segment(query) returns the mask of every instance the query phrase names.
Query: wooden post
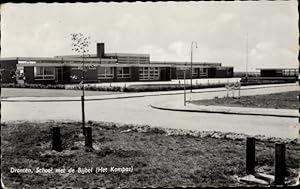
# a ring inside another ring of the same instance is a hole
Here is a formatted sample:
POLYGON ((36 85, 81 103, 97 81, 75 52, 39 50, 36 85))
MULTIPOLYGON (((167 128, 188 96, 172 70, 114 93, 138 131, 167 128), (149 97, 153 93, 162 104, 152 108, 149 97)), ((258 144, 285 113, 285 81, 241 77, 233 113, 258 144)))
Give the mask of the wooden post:
POLYGON ((84 136, 85 134, 85 128, 84 130, 85 126, 85 116, 84 101, 84 97, 82 94, 81 99, 82 113, 82 129, 84 136))
POLYGON ((249 174, 254 174, 255 172, 255 138, 251 137, 248 137, 246 143, 246 173, 249 174))
POLYGON ((85 127, 85 146, 91 148, 92 148, 92 128, 90 127, 85 127))
POLYGON ((61 152, 62 150, 62 144, 60 134, 60 127, 56 127, 58 126, 54 127, 53 128, 53 135, 52 146, 52 150, 55 150, 61 152))
POLYGON ((283 143, 278 143, 276 144, 275 145, 275 184, 278 185, 284 185, 285 183, 285 174, 286 170, 285 157, 285 144, 283 143))

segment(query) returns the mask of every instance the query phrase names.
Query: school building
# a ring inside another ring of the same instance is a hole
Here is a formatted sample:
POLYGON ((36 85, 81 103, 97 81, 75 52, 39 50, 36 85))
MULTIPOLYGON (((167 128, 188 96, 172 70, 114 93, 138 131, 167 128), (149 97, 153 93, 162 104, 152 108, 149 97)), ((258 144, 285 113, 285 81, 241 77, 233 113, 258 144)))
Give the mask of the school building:
POLYGON ((221 65, 221 63, 215 63, 193 62, 192 65, 193 68, 191 72, 191 62, 161 61, 150 61, 150 54, 116 53, 105 53, 105 47, 104 43, 97 43, 97 54, 89 54, 84 56, 80 55, 57 56, 48 58, 40 57, 25 57, 3 58, 0 59, 2 74, 2 83, 27 83, 31 84, 35 83, 48 84, 60 84, 79 83, 82 79, 84 73, 84 80, 86 83, 105 82, 154 81, 168 81, 174 79, 182 79, 185 71, 187 79, 191 77, 196 78, 224 78, 233 77, 233 67, 226 67, 221 65), (84 72, 82 70, 83 60, 85 65, 84 72))

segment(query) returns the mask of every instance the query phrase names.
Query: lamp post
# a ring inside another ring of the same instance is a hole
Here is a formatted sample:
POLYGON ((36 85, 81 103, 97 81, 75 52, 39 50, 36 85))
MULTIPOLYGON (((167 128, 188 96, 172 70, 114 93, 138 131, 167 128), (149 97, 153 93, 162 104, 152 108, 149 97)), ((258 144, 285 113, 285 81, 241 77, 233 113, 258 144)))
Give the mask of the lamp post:
POLYGON ((246 81, 248 81, 248 32, 246 35, 246 71, 245 78, 246 76, 246 81))
POLYGON ((197 42, 193 41, 192 40, 191 47, 191 68, 190 75, 191 83, 191 87, 190 91, 192 94, 192 85, 193 71, 192 60, 193 62, 193 44, 195 44, 195 47, 198 48, 197 46, 197 42))

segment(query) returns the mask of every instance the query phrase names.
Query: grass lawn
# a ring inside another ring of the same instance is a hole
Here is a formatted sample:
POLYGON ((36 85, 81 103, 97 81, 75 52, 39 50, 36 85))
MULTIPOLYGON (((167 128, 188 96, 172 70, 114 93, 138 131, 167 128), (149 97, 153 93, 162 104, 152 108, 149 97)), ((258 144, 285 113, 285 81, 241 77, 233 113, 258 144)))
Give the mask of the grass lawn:
MULTIPOLYGON (((80 90, 74 90, 54 89, 39 89, 21 88, 2 88, 1 95, 1 97, 66 97, 71 97, 80 96, 82 95, 82 91, 80 90)), ((117 92, 97 91, 85 91, 85 95, 88 96, 104 95, 111 94, 116 94, 117 92)))
MULTIPOLYGON (((2 153, 2 180, 6 187, 13 188, 79 187, 122 187, 138 187, 154 187, 199 186, 203 187, 208 186, 218 187, 231 186, 248 186, 237 181, 236 176, 245 176, 245 139, 234 140, 227 138, 214 138, 208 135, 200 137, 189 135, 168 135, 166 130, 144 126, 121 125, 110 123, 87 123, 93 130, 93 150, 84 149, 84 138, 81 132, 81 124, 77 122, 56 123, 52 122, 41 123, 31 122, 9 122, 2 125, 1 149, 2 153), (51 129, 53 125, 61 127, 63 152, 56 152, 51 150, 51 144, 52 136, 51 129), (75 173, 35 173, 36 167, 43 168, 58 168, 75 169, 75 173), (110 172, 110 167, 133 167, 133 172, 110 172), (11 167, 18 168, 27 168, 32 169, 34 173, 10 173, 11 167), (92 172, 84 174, 76 172, 80 168, 93 168, 92 172), (95 173, 96 167, 108 168, 108 173, 95 173)), ((256 168, 270 174, 274 174, 274 142, 258 140, 256 147, 256 168)), ((299 141, 293 141, 287 142, 286 161, 288 169, 287 175, 290 179, 296 177, 296 169, 300 169, 300 148, 299 141)))
POLYGON ((227 106, 246 107, 265 108, 286 109, 299 109, 300 105, 299 101, 297 97, 300 93, 300 91, 290 91, 292 92, 287 92, 272 94, 263 95, 249 96, 241 96, 240 99, 235 97, 216 98, 209 100, 203 100, 191 101, 191 103, 198 105, 210 105, 227 106))

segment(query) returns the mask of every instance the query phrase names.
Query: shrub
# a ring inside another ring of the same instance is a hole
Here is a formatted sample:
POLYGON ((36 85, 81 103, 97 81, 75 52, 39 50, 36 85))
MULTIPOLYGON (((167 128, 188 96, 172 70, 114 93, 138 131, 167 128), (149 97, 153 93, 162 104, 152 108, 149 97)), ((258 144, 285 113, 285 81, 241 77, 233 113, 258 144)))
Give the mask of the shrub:
POLYGON ((65 89, 65 85, 61 84, 54 85, 50 84, 45 85, 41 84, 27 84, 29 83, 21 84, 9 83, 5 83, 1 85, 1 87, 6 88, 27 88, 44 89, 65 89))

